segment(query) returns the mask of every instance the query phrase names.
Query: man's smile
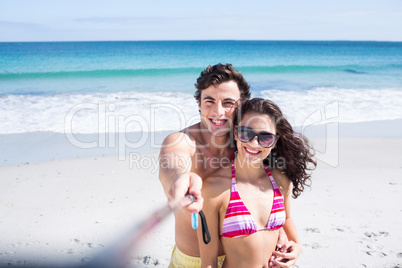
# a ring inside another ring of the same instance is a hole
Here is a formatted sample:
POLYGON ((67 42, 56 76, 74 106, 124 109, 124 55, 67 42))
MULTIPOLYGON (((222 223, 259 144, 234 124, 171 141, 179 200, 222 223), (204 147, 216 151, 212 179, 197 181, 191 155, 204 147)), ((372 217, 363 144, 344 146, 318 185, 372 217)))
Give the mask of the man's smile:
POLYGON ((221 126, 225 124, 228 120, 226 119, 210 119, 210 120, 214 126, 221 126))

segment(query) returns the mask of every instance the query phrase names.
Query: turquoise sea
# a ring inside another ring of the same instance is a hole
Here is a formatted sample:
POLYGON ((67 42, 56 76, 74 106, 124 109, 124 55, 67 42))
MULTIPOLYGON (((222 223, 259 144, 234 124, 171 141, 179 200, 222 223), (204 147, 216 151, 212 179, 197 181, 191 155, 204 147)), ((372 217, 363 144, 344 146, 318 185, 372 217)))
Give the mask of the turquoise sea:
POLYGON ((192 96, 195 90, 194 84, 201 71, 208 65, 219 63, 232 63, 237 70, 241 71, 251 86, 252 96, 269 98, 278 103, 293 124, 301 125, 308 121, 361 122, 379 120, 402 119, 402 42, 295 41, 134 41, 130 42, 49 42, 27 43, 0 43, 0 134, 40 131, 87 133, 155 130, 176 130, 199 120, 197 105, 192 96))

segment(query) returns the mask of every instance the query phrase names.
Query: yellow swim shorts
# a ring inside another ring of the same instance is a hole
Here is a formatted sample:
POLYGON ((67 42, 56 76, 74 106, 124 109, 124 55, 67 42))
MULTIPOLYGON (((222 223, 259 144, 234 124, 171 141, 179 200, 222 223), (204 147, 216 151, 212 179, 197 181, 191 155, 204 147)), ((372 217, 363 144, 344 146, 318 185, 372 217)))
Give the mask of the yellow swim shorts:
MULTIPOLYGON (((169 266, 169 268, 200 268, 201 266, 201 259, 202 258, 189 256, 181 252, 175 245, 172 252, 171 259, 169 266)), ((218 257, 218 267, 222 267, 225 256, 224 255, 218 257)))

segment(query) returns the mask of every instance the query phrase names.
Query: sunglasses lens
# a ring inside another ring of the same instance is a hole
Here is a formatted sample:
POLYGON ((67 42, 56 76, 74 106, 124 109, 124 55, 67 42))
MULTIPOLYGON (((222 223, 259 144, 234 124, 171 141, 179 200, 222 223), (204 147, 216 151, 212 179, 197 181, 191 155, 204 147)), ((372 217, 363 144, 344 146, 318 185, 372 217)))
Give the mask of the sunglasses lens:
POLYGON ((275 135, 271 134, 272 133, 262 134, 262 132, 259 136, 259 141, 260 145, 267 148, 273 146, 273 145, 275 142, 275 135))
POLYGON ((270 133, 264 133, 256 134, 253 129, 247 127, 241 126, 237 128, 237 135, 240 141, 243 142, 250 142, 257 135, 258 137, 258 141, 261 146, 267 148, 269 148, 273 146, 276 140, 276 136, 274 134, 270 133))
POLYGON ((239 127, 238 130, 238 137, 240 141, 244 142, 248 142, 252 140, 254 138, 255 134, 253 130, 248 128, 239 127))

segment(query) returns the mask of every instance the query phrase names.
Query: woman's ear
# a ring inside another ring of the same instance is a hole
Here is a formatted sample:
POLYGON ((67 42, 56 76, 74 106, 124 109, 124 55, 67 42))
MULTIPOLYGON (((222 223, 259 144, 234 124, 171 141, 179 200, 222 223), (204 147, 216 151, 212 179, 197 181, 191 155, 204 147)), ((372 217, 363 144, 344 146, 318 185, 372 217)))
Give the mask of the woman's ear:
POLYGON ((237 127, 239 126, 235 125, 234 126, 234 140, 237 141, 237 127))

